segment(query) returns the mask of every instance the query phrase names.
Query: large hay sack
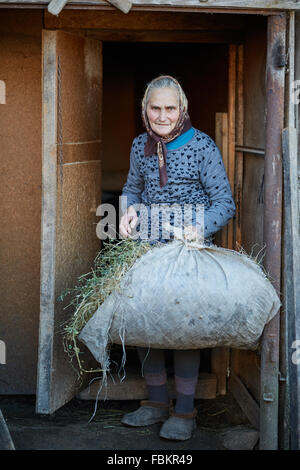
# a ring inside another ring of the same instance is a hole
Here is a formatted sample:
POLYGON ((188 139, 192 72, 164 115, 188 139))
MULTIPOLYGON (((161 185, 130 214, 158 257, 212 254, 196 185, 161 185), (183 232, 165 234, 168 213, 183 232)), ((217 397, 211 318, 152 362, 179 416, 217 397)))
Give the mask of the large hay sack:
POLYGON ((242 253, 212 245, 199 247, 192 243, 186 243, 182 240, 175 240, 161 246, 154 247, 138 258, 121 280, 118 288, 107 297, 84 327, 78 337, 90 350, 97 361, 106 368, 107 364, 106 348, 108 343, 166 349, 195 349, 225 346, 242 349, 256 349, 264 327, 275 315, 280 307, 280 301, 275 290, 260 266, 248 256, 242 253))
POLYGON ((94 314, 99 306, 105 301, 111 293, 118 289, 121 280, 129 269, 133 266, 137 259, 151 249, 151 244, 143 241, 138 243, 132 238, 127 239, 103 241, 103 247, 97 255, 93 265, 91 271, 79 277, 76 285, 72 288, 68 288, 63 291, 57 300, 62 301, 71 296, 70 303, 65 308, 72 308, 72 312, 69 318, 65 323, 60 326, 63 328, 63 338, 64 348, 71 360, 75 358, 79 367, 80 375, 84 372, 97 372, 100 370, 90 369, 86 370, 81 359, 81 352, 77 339, 80 332, 94 314))

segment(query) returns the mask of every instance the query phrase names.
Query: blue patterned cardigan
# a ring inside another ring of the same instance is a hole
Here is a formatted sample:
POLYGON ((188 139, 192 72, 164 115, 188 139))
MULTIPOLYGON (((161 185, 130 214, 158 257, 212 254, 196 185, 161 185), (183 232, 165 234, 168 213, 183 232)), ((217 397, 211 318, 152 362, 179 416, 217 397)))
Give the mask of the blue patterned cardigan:
MULTIPOLYGON (((204 209, 204 237, 210 242, 213 235, 229 222, 235 213, 235 205, 220 151, 213 140, 206 133, 194 128, 194 135, 185 144, 175 149, 169 149, 167 153, 166 162, 168 181, 164 187, 160 187, 158 160, 157 154, 149 157, 144 157, 144 147, 147 137, 147 132, 138 135, 133 141, 130 157, 130 167, 126 183, 123 188, 122 196, 126 196, 126 205, 123 201, 123 210, 131 205, 138 207, 141 203, 147 207, 149 214, 151 214, 151 205, 169 205, 178 204, 183 207, 186 203, 192 206, 193 212, 193 223, 194 225, 197 204, 201 204, 204 209)), ((159 240, 163 242, 160 225, 159 240)), ((171 215, 171 226, 175 221, 171 215)))

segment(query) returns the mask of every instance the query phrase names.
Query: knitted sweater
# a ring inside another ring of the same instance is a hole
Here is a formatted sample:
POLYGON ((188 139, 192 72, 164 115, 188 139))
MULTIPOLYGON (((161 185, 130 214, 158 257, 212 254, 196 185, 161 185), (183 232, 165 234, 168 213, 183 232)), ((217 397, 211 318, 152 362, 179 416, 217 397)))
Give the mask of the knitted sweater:
MULTIPOLYGON (((212 235, 228 223, 235 213, 235 205, 220 151, 212 139, 202 131, 195 129, 193 137, 184 145, 175 149, 168 150, 166 160, 168 179, 167 184, 161 188, 160 184, 157 154, 149 157, 144 157, 144 147, 147 137, 147 133, 140 134, 133 141, 130 157, 130 167, 126 183, 123 188, 122 195, 127 197, 127 203, 125 207, 142 203, 148 208, 155 204, 179 205, 190 204, 194 210, 197 204, 202 204, 204 208, 204 237, 209 240, 212 235)), ((193 216, 193 223, 195 219, 195 210, 193 216)))

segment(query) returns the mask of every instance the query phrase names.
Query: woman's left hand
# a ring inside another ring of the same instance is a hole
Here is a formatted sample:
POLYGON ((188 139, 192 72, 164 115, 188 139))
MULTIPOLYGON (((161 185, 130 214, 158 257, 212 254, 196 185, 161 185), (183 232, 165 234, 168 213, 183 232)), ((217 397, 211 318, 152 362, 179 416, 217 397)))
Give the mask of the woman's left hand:
POLYGON ((189 241, 196 241, 197 239, 197 230, 196 226, 190 225, 189 225, 184 228, 184 238, 188 240, 189 241))

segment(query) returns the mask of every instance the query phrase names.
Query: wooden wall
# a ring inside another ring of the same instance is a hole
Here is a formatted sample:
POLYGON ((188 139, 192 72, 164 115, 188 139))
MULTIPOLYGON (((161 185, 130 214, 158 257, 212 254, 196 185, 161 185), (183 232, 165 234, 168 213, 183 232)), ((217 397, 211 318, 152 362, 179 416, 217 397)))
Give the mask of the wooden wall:
MULTIPOLYGON (((0 263, 1 267, 0 284, 2 297, 0 311, 0 339, 6 343, 7 365, 0 365, 0 394, 34 394, 36 389, 36 375, 39 316, 40 265, 41 181, 41 108, 42 104, 41 87, 41 32, 44 20, 42 10, 2 10, 0 18, 0 79, 6 83, 6 104, 0 104, 0 123, 2 134, 0 151, 1 161, 0 184, 2 211, 0 263)), ((172 73, 180 79, 188 96, 193 124, 214 138, 215 112, 227 111, 227 47, 225 39, 223 44, 161 44, 129 42, 119 48, 106 43, 103 50, 104 57, 103 167, 103 171, 128 170, 129 150, 132 139, 138 132, 142 132, 139 111, 139 104, 146 81, 161 73, 172 73), (157 61, 154 52, 159 48, 161 61, 157 61), (130 46, 134 52, 130 57, 130 46), (106 52, 115 54, 105 56, 106 52)), ((245 45, 245 145, 263 147, 264 117, 265 23, 265 18, 252 17, 245 45)), ((244 175, 243 224, 243 245, 247 251, 256 243, 262 243, 262 205, 259 200, 262 178, 263 159, 248 155, 245 159, 244 175)), ((233 355, 235 369, 253 394, 257 395, 259 374, 255 353, 243 351, 233 355)), ((217 14, 217 26, 213 15, 200 15, 197 19, 193 16, 193 35, 206 34, 206 19, 211 25, 211 30, 217 29, 216 34, 222 33, 223 18, 217 14)), ((238 15, 228 15, 223 28, 229 32, 240 28, 238 15)), ((80 12, 80 18, 91 17, 91 12, 80 12)), ((171 26, 166 20, 169 41, 171 26)), ((55 24, 49 24, 49 28, 56 28, 55 24)), ((51 22, 58 20, 52 17, 51 22)))
POLYGON ((2 10, 0 16, 0 79, 6 83, 6 104, 0 104, 1 145, 0 150, 0 198, 1 202, 0 257, 0 290, 1 294, 0 313, 0 339, 6 343, 6 365, 0 365, 0 393, 7 394, 35 394, 38 332, 39 317, 40 261, 41 172, 41 40, 42 12, 37 10, 21 11, 12 10, 2 10))
MULTIPOLYGON (((265 21, 263 21, 260 28, 248 32, 246 37, 244 49, 245 53, 244 62, 245 65, 244 72, 244 146, 259 149, 264 149, 265 115, 265 74, 266 52, 266 38, 265 21)), ((242 231, 243 241, 243 245, 246 251, 250 252, 255 244, 263 245, 263 202, 261 190, 263 192, 263 175, 264 161, 262 156, 246 153, 244 160, 243 212, 243 227, 242 231)))
MULTIPOLYGON (((248 29, 245 34, 244 53, 244 146, 259 149, 264 149, 265 107, 265 75, 266 53, 266 18, 258 18, 255 29, 248 29)), ((263 185, 264 161, 262 156, 245 153, 244 158, 243 192, 242 209, 242 245, 246 252, 256 255, 263 246, 263 185)), ((250 351, 232 350, 231 358, 232 362, 232 367, 255 398, 259 401, 260 385, 260 357, 258 353, 250 351)))

